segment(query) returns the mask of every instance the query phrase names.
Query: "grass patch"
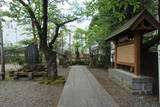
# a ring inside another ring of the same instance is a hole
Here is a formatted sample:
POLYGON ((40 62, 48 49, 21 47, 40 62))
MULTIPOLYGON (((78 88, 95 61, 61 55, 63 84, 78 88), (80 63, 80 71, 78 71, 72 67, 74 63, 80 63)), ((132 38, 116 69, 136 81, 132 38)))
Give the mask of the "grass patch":
POLYGON ((14 80, 14 78, 9 76, 8 76, 4 79, 7 80, 14 80))
POLYGON ((40 84, 52 85, 59 84, 64 84, 65 83, 65 79, 63 77, 59 76, 56 80, 51 80, 47 79, 40 81, 40 84))

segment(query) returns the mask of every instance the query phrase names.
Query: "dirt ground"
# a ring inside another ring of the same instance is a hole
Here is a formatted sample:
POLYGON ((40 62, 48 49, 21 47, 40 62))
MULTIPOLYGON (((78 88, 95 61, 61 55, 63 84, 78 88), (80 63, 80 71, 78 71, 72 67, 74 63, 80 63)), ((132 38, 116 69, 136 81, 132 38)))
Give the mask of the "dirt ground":
POLYGON ((108 75, 108 71, 104 69, 92 68, 88 68, 91 72, 96 78, 99 82, 105 89, 113 98, 120 106, 121 107, 160 107, 160 104, 158 104, 158 98, 156 96, 150 95, 133 95, 128 91, 114 82, 110 79, 109 79, 108 75))
MULTIPOLYGON (((61 94, 64 86, 64 84, 50 85, 40 84, 39 81, 41 79, 36 79, 31 81, 23 78, 24 79, 16 80, 17 81, 13 80, 0 81, 0 107, 56 107, 57 105, 61 94)), ((61 67, 59 67, 59 75, 63 75, 66 79, 68 75, 69 68, 65 69, 61 67)))

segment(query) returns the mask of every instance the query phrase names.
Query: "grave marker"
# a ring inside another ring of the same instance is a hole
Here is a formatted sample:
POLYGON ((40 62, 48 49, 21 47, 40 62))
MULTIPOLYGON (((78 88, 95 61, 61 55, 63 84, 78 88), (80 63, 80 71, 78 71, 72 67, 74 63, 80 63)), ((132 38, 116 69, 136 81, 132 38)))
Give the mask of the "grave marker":
POLYGON ((39 57, 38 46, 36 45, 32 45, 34 44, 30 45, 26 48, 25 56, 26 58, 26 62, 29 64, 38 64, 39 62, 39 57))

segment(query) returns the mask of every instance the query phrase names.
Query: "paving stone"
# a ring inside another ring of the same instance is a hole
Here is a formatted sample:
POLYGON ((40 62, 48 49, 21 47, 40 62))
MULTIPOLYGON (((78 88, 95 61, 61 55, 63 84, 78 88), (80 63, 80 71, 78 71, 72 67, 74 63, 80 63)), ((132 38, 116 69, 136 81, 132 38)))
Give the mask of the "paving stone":
POLYGON ((88 70, 85 66, 73 66, 70 71, 68 79, 66 83, 63 91, 58 104, 58 107, 119 107, 118 105, 112 98, 98 82, 95 78, 88 70))

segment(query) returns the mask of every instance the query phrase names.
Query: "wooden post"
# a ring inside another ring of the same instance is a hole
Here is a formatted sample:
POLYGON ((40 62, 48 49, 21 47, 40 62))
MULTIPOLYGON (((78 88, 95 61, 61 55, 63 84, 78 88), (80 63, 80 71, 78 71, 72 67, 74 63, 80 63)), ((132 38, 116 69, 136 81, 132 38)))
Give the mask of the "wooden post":
POLYGON ((135 63, 134 74, 136 75, 140 75, 141 65, 141 35, 137 33, 134 35, 135 51, 135 63))
POLYGON ((114 41, 115 47, 115 57, 114 68, 117 69, 118 68, 117 63, 117 45, 114 41))

